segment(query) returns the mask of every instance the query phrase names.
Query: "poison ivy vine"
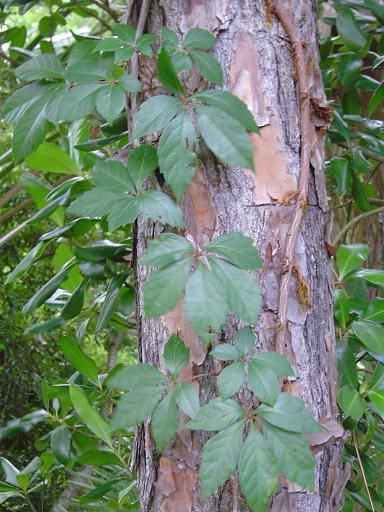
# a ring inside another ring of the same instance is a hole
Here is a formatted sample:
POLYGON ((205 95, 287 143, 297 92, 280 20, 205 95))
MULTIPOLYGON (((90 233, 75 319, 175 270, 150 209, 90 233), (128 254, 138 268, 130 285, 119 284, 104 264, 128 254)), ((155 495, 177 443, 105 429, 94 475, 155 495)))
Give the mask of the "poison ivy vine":
MULTIPOLYGON (((227 364, 217 378, 218 397, 201 405, 197 388, 181 374, 189 363, 189 350, 174 332, 164 347, 165 374, 147 364, 116 368, 101 380, 93 363, 72 338, 62 338, 61 349, 79 374, 63 385, 45 386, 43 393, 46 409, 61 410, 62 422, 51 434, 51 443, 56 459, 65 465, 72 460, 72 447, 77 444, 71 433, 78 421, 83 421, 89 432, 107 447, 100 451, 107 460, 122 463, 113 438, 113 432, 127 433, 150 416, 153 437, 160 453, 170 444, 180 427, 217 433, 204 445, 200 473, 203 495, 207 499, 237 471, 243 493, 252 511, 263 511, 276 488, 281 474, 305 490, 314 487, 314 460, 305 434, 320 431, 319 426, 299 398, 280 391, 282 378, 295 374, 288 363, 279 353, 256 353, 256 342, 251 326, 256 324, 261 308, 260 290, 254 272, 262 267, 262 261, 251 239, 240 233, 218 235, 202 248, 188 233, 183 233, 184 221, 179 203, 207 149, 226 165, 254 170, 249 132, 259 132, 252 115, 240 99, 222 89, 192 90, 188 80, 190 71, 198 71, 204 83, 222 85, 223 77, 219 63, 209 52, 216 42, 213 34, 198 28, 191 29, 182 41, 169 29, 162 29, 160 45, 154 35, 144 34, 137 38, 133 27, 114 23, 111 36, 103 39, 80 38, 64 59, 49 53, 33 57, 16 69, 16 78, 29 83, 20 87, 5 103, 6 118, 14 123, 13 152, 16 160, 45 161, 52 147, 42 144, 49 129, 66 130, 66 125, 95 112, 107 122, 101 128, 107 137, 83 141, 73 147, 88 152, 117 142, 119 152, 111 158, 103 158, 97 151, 90 154, 91 179, 70 178, 50 191, 45 206, 29 222, 35 222, 52 215, 64 205, 71 221, 40 237, 38 243, 9 276, 8 282, 25 272, 55 240, 89 232, 98 223, 108 232, 129 226, 141 215, 179 231, 165 233, 153 240, 141 264, 153 268, 144 286, 144 309, 146 317, 158 317, 172 310, 183 296, 186 320, 208 346, 214 342, 216 333, 225 325, 228 314, 234 314, 249 326, 239 330, 232 344, 217 344, 209 355, 227 364), (138 53, 156 63, 151 72, 151 83, 139 82, 124 66, 138 53), (132 138, 127 140, 129 129, 125 113, 127 94, 140 92, 145 99, 135 116, 132 138), (90 401, 117 404, 111 421, 101 417, 90 401), (91 399, 86 394, 86 386, 92 386, 91 399)), ((97 278, 101 263, 107 260, 122 262, 132 249, 130 239, 114 244, 107 240, 87 247, 77 246, 58 273, 30 298, 24 307, 24 313, 31 313, 44 304, 55 304, 61 314, 54 320, 58 326, 81 315, 88 281, 97 278), (61 296, 60 286, 77 266, 81 273, 80 280, 69 295, 61 296)), ((112 275, 95 328, 97 333, 112 317, 129 273, 124 270, 112 275)), ((27 497, 28 481, 16 476, 0 490, 27 497)), ((79 339, 87 326, 82 323, 77 330, 79 339)))

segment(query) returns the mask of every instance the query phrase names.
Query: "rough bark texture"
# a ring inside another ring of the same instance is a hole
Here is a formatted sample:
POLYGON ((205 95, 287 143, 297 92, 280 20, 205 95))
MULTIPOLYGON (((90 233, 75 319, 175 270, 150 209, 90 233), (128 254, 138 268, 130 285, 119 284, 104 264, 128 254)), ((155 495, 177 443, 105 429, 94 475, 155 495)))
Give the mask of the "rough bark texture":
MULTIPOLYGON (((229 169, 208 158, 185 194, 184 206, 188 231, 200 242, 206 243, 211 237, 233 231, 240 231, 252 237, 264 258, 265 265, 259 276, 263 289, 263 310, 257 328, 257 350, 273 350, 275 346, 280 283, 285 237, 290 228, 294 206, 294 196, 300 176, 300 149, 303 142, 300 131, 300 100, 297 88, 292 46, 279 21, 272 13, 267 2, 260 0, 162 0, 151 3, 148 29, 156 32, 163 24, 183 35, 190 27, 198 26, 215 32, 218 39, 215 52, 224 69, 226 87, 245 101, 261 127, 260 135, 252 135, 256 174, 243 170, 229 169)), ((297 372, 297 378, 284 383, 284 390, 301 396, 317 418, 328 425, 329 435, 312 440, 317 462, 316 475, 316 489, 312 492, 305 492, 282 480, 280 490, 271 501, 271 510, 275 512, 328 512, 341 510, 341 494, 344 482, 341 466, 341 433, 335 422, 338 417, 336 402, 337 375, 335 368, 334 334, 332 314, 330 262, 324 246, 324 235, 328 219, 327 202, 323 176, 322 115, 313 111, 313 131, 310 138, 303 143, 310 145, 311 166, 307 212, 297 239, 293 265, 295 269, 290 278, 287 324, 282 350, 290 360, 297 372), (309 286, 310 297, 304 297, 309 286)), ((229 482, 214 496, 203 503, 199 496, 198 467, 202 443, 207 439, 205 435, 182 430, 160 459, 156 454, 147 426, 138 432, 137 447, 138 480, 142 510, 146 512, 223 512, 248 510, 239 493, 236 479, 229 482)), ((198 339, 185 323, 180 308, 163 318, 154 320, 142 320, 142 286, 148 273, 140 264, 150 240, 163 229, 147 221, 139 220, 137 228, 136 268, 138 287, 138 313, 141 359, 163 368, 162 347, 171 332, 178 331, 190 347, 192 358, 187 374, 203 373, 214 364, 198 339)), ((325 103, 318 63, 317 36, 314 4, 307 0, 279 1, 285 5, 285 13, 294 24, 306 56, 307 86, 315 105, 325 103)), ((208 378, 199 383, 202 404, 215 395, 214 383, 208 378)), ((231 342, 235 328, 239 326, 235 318, 230 318, 228 329, 220 337, 231 342)))

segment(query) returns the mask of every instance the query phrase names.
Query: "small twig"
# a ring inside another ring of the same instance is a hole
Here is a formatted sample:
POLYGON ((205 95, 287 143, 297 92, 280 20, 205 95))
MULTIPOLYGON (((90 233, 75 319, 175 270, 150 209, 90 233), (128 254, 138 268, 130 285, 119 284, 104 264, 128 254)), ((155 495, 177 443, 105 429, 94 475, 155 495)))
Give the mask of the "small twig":
POLYGON ((360 455, 356 438, 355 432, 352 432, 352 434, 354 445, 358 460, 364 483, 369 499, 371 507, 373 512, 375 512, 375 510, 372 498, 370 493, 368 484, 367 482, 365 473, 360 455))
POLYGON ((99 1, 97 0, 93 0, 93 3, 97 6, 102 10, 108 13, 114 21, 118 22, 119 21, 119 17, 117 13, 109 6, 108 2, 99 1))
POLYGON ((21 183, 17 183, 6 192, 0 199, 0 208, 2 208, 10 202, 17 193, 21 190, 22 190, 23 186, 21 183))
POLYGON ((351 227, 352 227, 360 221, 373 215, 380 214, 378 213, 384 212, 384 206, 375 209, 367 212, 365 212, 351 219, 340 231, 336 236, 331 245, 333 246, 337 246, 338 244, 351 227))

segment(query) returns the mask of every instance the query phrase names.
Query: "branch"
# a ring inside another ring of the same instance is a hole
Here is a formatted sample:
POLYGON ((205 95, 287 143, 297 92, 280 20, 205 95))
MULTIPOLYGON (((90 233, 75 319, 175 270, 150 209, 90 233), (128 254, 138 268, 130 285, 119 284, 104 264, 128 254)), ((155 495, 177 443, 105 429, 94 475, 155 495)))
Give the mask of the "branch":
POLYGON ((307 199, 310 168, 310 146, 309 142, 311 129, 310 110, 310 97, 307 88, 307 82, 305 66, 306 61, 302 44, 297 34, 293 23, 287 15, 287 10, 278 4, 276 0, 268 0, 268 5, 271 11, 278 19, 286 33, 291 44, 293 63, 296 70, 299 98, 301 139, 300 160, 300 174, 296 201, 290 227, 287 234, 282 261, 282 275, 280 285, 277 319, 276 350, 281 352, 287 325, 287 315, 290 277, 292 273, 296 243, 301 224, 307 208, 307 199))
POLYGON ((22 201, 13 208, 12 208, 4 213, 0 218, 0 225, 2 224, 10 218, 20 211, 30 207, 34 204, 32 199, 29 198, 22 201))
POLYGON ((2 208, 9 203, 12 199, 23 187, 22 183, 17 183, 6 192, 0 199, 0 208, 2 208))
POLYGON ((342 239, 349 229, 362 220, 371 216, 384 212, 384 206, 375 209, 367 212, 365 212, 355 217, 348 222, 341 230, 337 235, 331 245, 333 246, 337 246, 341 239, 342 239))

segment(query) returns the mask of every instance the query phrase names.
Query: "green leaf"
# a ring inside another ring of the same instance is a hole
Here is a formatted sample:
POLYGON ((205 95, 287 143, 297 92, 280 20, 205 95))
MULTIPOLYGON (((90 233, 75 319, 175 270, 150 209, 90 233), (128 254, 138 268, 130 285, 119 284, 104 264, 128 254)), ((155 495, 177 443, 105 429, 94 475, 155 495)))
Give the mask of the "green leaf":
POLYGON ((337 368, 339 373, 341 386, 346 385, 356 388, 358 384, 358 377, 356 363, 353 349, 345 342, 341 341, 337 341, 336 345, 337 361, 337 368))
POLYGON ((252 512, 264 512, 267 506, 269 497, 276 491, 278 482, 279 472, 272 452, 263 435, 252 427, 241 449, 238 471, 241 489, 252 512))
POLYGON ((145 135, 163 130, 168 123, 172 120, 181 109, 181 104, 178 99, 170 96, 158 95, 148 99, 142 104, 136 116, 135 123, 135 130, 133 136, 134 139, 139 138, 145 135))
POLYGON ((147 56, 152 56, 153 52, 152 48, 153 42, 154 44, 156 40, 156 36, 152 34, 144 34, 138 38, 136 44, 136 48, 142 53, 147 56))
POLYGON ((259 129, 256 123, 253 115, 248 109, 246 104, 236 96, 229 92, 220 90, 208 90, 196 93, 193 97, 211 106, 213 106, 226 113, 233 118, 239 123, 248 131, 258 133, 259 129))
POLYGON ((27 61, 17 68, 16 67, 15 74, 19 80, 35 80, 63 78, 64 67, 58 57, 53 54, 42 54, 27 61))
POLYGON ((183 95, 184 91, 183 87, 178 77, 174 68, 170 57, 168 53, 164 47, 162 47, 158 55, 157 59, 158 77, 160 81, 167 89, 176 94, 183 95))
POLYGON ((0 457, 0 463, 6 482, 17 487, 20 487, 16 477, 20 474, 20 472, 9 460, 4 457, 0 457))
POLYGON ((175 389, 175 396, 176 402, 180 409, 187 415, 192 419, 197 413, 200 407, 199 395, 197 390, 195 386, 191 383, 187 382, 178 382, 175 389))
POLYGON ((247 356, 250 351, 255 345, 256 341, 254 333, 250 327, 244 327, 237 332, 236 337, 236 344, 240 351, 242 355, 247 356))
POLYGON ((75 369, 93 381, 98 383, 98 372, 96 364, 94 360, 85 354, 74 340, 67 336, 63 336, 60 341, 60 345, 61 349, 65 356, 75 369))
POLYGON ((120 113, 123 109, 125 105, 125 93, 118 85, 110 84, 101 88, 97 94, 96 101, 96 108, 98 113, 105 119, 109 122, 113 121, 120 113))
POLYGON ((381 416, 384 417, 384 390, 372 389, 367 392, 369 398, 378 411, 381 416))
POLYGON ((136 390, 137 388, 148 387, 154 387, 167 381, 167 377, 158 370, 155 367, 145 363, 140 363, 138 364, 124 367, 119 369, 118 372, 108 377, 106 384, 111 388, 117 388, 123 390, 136 390))
POLYGON ((189 362, 189 350, 184 343, 177 335, 173 334, 169 339, 165 345, 164 350, 164 360, 168 370, 173 375, 177 375, 185 368, 186 368, 189 362))
POLYGON ((94 50, 95 51, 114 51, 121 47, 123 45, 122 40, 116 37, 109 37, 102 39, 96 46, 94 50))
POLYGON ((236 469, 238 463, 243 442, 243 437, 244 421, 236 423, 220 432, 207 441, 203 448, 202 459, 199 473, 202 489, 203 498, 207 498, 229 479, 236 469))
POLYGON ((30 168, 53 173, 73 174, 77 174, 78 170, 76 164, 69 155, 58 146, 54 144, 46 142, 46 143, 41 144, 37 150, 26 158, 25 162, 30 168))
POLYGON ((361 397, 358 391, 347 384, 339 389, 337 400, 340 407, 345 414, 352 417, 356 422, 360 419, 364 413, 366 408, 364 402, 361 397))
POLYGON ((187 282, 185 295, 184 308, 187 320, 196 333, 203 337, 206 336, 208 327, 212 327, 214 330, 218 330, 225 322, 227 310, 228 308, 226 298, 223 294, 221 286, 216 277, 203 263, 199 262, 195 270, 187 282))
POLYGON ((334 316, 337 323, 341 328, 345 329, 349 322, 350 316, 351 301, 347 293, 340 289, 334 289, 334 316))
POLYGON ((369 103, 368 110, 369 116, 372 116, 381 104, 383 102, 384 96, 384 83, 383 81, 377 88, 371 98, 369 103))
POLYGON ((85 278, 80 284, 74 291, 71 296, 67 301, 61 313, 61 318, 64 320, 69 320, 74 318, 80 314, 82 310, 84 302, 85 290, 89 281, 85 278))
POLYGON ((179 235, 171 233, 162 234, 152 241, 147 251, 142 264, 153 266, 158 266, 162 268, 183 258, 191 256, 193 252, 193 248, 189 241, 179 235))
POLYGON ((153 147, 148 144, 143 144, 133 150, 129 153, 127 167, 128 167, 130 176, 135 185, 136 189, 140 189, 145 181, 153 172, 158 166, 157 152, 153 147))
POLYGON ((297 484, 306 489, 314 489, 314 477, 315 461, 308 443, 301 435, 288 432, 275 428, 266 423, 265 428, 267 441, 272 450, 279 472, 283 473, 288 480, 297 484))
POLYGON ((79 504, 82 506, 92 503, 100 502, 106 495, 120 483, 119 478, 114 480, 110 480, 105 483, 94 488, 89 492, 83 495, 79 499, 79 504))
POLYGON ((367 309, 365 310, 360 318, 362 320, 369 320, 379 322, 384 322, 384 298, 377 298, 369 303, 367 309))
POLYGON ((252 149, 251 143, 248 135, 244 128, 235 120, 227 114, 211 106, 204 106, 199 109, 198 118, 202 137, 209 148, 215 155, 218 158, 228 165, 250 169, 254 169, 252 149))
POLYGON ((258 318, 261 310, 261 292, 257 280, 247 272, 238 268, 231 264, 218 259, 211 259, 212 271, 220 285, 224 300, 226 300, 228 305, 228 311, 235 313, 243 320, 251 324, 256 324, 258 318))
POLYGON ((71 453, 71 442, 72 436, 70 431, 66 425, 60 425, 51 432, 51 448, 56 458, 61 464, 66 465, 72 460, 71 453))
POLYGON ((320 432, 321 428, 320 427, 311 414, 305 407, 304 402, 300 399, 287 393, 280 393, 276 402, 273 407, 263 404, 257 410, 258 413, 262 415, 263 419, 274 426, 291 432, 303 433, 320 432))
POLYGON ((199 49, 203 49, 208 50, 212 48, 215 44, 216 40, 214 36, 209 32, 203 29, 197 28, 191 28, 187 33, 184 38, 183 45, 184 48, 199 49))
POLYGON ((380 286, 384 286, 384 270, 372 269, 361 269, 353 274, 354 279, 355 278, 361 278, 375 285, 380 286))
POLYGON ((74 384, 70 384, 69 391, 70 398, 77 414, 86 425, 94 434, 112 448, 112 443, 109 431, 108 425, 100 415, 89 403, 86 395, 81 389, 74 384))
POLYGON ((362 321, 357 321, 353 322, 352 329, 355 334, 359 339, 369 350, 380 354, 384 354, 384 327, 377 323, 369 320, 362 321))
POLYGON ((106 327, 114 311, 119 298, 119 294, 122 287, 127 277, 127 273, 122 272, 113 276, 110 281, 108 285, 104 301, 100 311, 99 315, 95 329, 95 332, 99 332, 101 330, 106 327))
POLYGON ((124 41, 128 43, 134 44, 136 37, 136 32, 134 28, 132 26, 124 24, 113 24, 112 27, 112 32, 117 36, 124 41))
POLYGON ((67 278, 69 273, 75 264, 73 263, 62 270, 57 274, 33 295, 23 307, 22 311, 24 314, 28 314, 32 312, 43 304, 59 287, 62 282, 67 278))
POLYGON ((196 163, 196 157, 192 149, 193 146, 196 141, 196 134, 191 117, 187 112, 181 112, 176 118, 172 120, 164 130, 160 138, 158 151, 159 163, 160 169, 166 181, 172 189, 177 199, 180 199, 185 189, 192 179, 196 171, 194 164, 196 163))
POLYGON ((158 450, 162 452, 167 445, 175 435, 180 423, 179 413, 176 406, 176 402, 174 392, 170 392, 157 406, 153 414, 151 424, 153 436, 158 450))
POLYGON ((367 245, 361 244, 354 244, 350 245, 340 245, 336 255, 336 260, 338 268, 339 276, 339 281, 343 280, 346 275, 357 267, 361 265, 368 257, 369 253, 369 249, 367 245))
POLYGON ((100 80, 105 80, 109 77, 111 69, 111 59, 94 57, 92 60, 70 64, 64 73, 66 78, 69 82, 78 83, 90 82, 100 80))
MULTIPOLYGON (((111 232, 120 227, 128 224, 132 224, 136 219, 139 213, 139 203, 137 197, 128 197, 124 198, 121 198, 115 201, 114 205, 110 207, 110 210, 108 216, 108 228, 111 232)), ((104 188, 99 190, 105 190, 104 188)))
POLYGON ((336 25, 338 33, 341 38, 343 42, 353 49, 356 50, 362 49, 365 45, 367 41, 367 36, 361 29, 351 9, 343 8, 342 13, 337 16, 336 21, 336 25))
POLYGON ((252 239, 238 232, 232 232, 215 238, 207 245, 205 246, 204 251, 213 252, 221 256, 234 265, 242 269, 247 269, 251 270, 261 268, 263 264, 258 251, 254 246, 252 239))
POLYGON ((163 224, 167 224, 173 227, 182 228, 184 225, 184 217, 181 208, 166 194, 154 189, 150 189, 142 192, 137 196, 137 198, 139 209, 144 217, 148 217, 155 221, 159 221, 163 224))
POLYGON ((164 47, 171 52, 172 52, 178 48, 179 44, 178 37, 176 33, 172 30, 171 30, 167 27, 162 27, 161 32, 161 42, 164 47))
POLYGON ((253 358, 248 361, 248 379, 249 385, 254 394, 262 401, 272 405, 275 403, 279 393, 280 386, 277 378, 272 369, 265 365, 265 363, 253 358))
POLYGON ((144 422, 144 421, 154 410, 166 388, 165 386, 159 386, 153 387, 145 386, 147 387, 137 388, 132 392, 124 394, 120 399, 117 405, 116 411, 111 421, 111 427, 113 430, 122 429, 127 429, 133 426, 144 422))
POLYGON ((34 248, 26 255, 8 276, 4 284, 8 284, 28 270, 28 268, 32 265, 33 261, 41 256, 44 252, 46 247, 46 243, 38 242, 34 248))
POLYGON ((116 80, 119 86, 127 92, 138 92, 141 90, 141 86, 140 81, 136 79, 134 75, 126 73, 120 77, 116 80))
POLYGON ((291 366, 285 357, 278 353, 274 352, 259 352, 253 356, 252 359, 257 362, 259 366, 263 365, 268 368, 272 370, 274 374, 278 377, 295 376, 295 373, 291 366))
POLYGON ((244 376, 245 378, 243 363, 241 362, 235 362, 225 367, 221 372, 217 380, 217 384, 220 396, 224 399, 228 398, 239 392, 244 382, 244 376))
POLYGON ((193 430, 218 431, 223 430, 231 425, 243 416, 244 411, 238 403, 230 399, 224 400, 218 398, 208 402, 207 404, 201 407, 191 421, 186 424, 186 428, 193 430))
POLYGON ((221 67, 219 61, 210 54, 202 51, 196 50, 188 52, 194 63, 199 70, 202 76, 212 83, 222 85, 223 81, 223 75, 221 67))
POLYGON ((87 247, 83 247, 77 246, 74 249, 74 255, 79 259, 84 261, 97 262, 101 262, 108 258, 113 259, 117 256, 122 256, 126 254, 128 250, 128 246, 124 243, 115 243, 108 240, 100 240, 87 247))
POLYGON ((221 361, 230 361, 239 359, 242 355, 240 351, 235 348, 234 346, 227 343, 216 345, 216 346, 210 353, 210 355, 221 361))
POLYGON ((84 83, 66 89, 61 99, 60 99, 57 107, 58 111, 58 119, 62 121, 73 121, 84 117, 92 112, 95 108, 98 91, 104 86, 99 83, 84 83))
POLYGON ((86 192, 73 201, 67 209, 68 213, 75 214, 86 217, 100 217, 109 213, 116 204, 117 199, 123 199, 128 201, 128 196, 123 196, 123 191, 119 195, 115 190, 102 188, 98 188, 86 192))
POLYGON ((109 465, 122 465, 121 460, 111 451, 96 449, 91 449, 79 455, 77 459, 79 463, 89 465, 96 467, 104 466, 109 465))
POLYGON ((174 308, 182 296, 190 269, 192 258, 190 257, 182 260, 159 271, 152 272, 149 277, 145 282, 143 291, 144 297, 144 309, 146 317, 154 317, 163 315, 174 308))

